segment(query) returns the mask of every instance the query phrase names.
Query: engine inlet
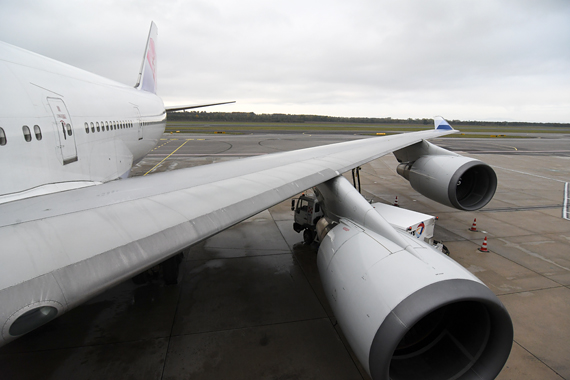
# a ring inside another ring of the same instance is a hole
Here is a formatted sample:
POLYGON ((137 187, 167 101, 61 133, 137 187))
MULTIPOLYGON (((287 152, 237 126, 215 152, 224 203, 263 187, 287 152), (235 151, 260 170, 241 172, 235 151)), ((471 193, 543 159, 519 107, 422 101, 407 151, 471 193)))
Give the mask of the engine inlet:
POLYGON ((415 379, 435 380, 456 379, 494 379, 501 370, 508 357, 512 344, 513 334, 512 323, 508 314, 496 296, 486 287, 476 282, 461 280, 451 280, 429 285, 402 301, 385 320, 375 336, 370 353, 370 367, 372 378, 377 379, 408 380, 415 379))

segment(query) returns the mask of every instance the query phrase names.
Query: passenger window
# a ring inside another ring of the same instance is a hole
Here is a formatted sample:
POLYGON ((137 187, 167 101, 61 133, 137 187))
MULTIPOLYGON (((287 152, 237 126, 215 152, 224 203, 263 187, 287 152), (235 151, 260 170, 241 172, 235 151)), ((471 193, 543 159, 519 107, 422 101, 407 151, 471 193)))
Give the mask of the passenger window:
POLYGON ((6 145, 7 141, 5 133, 3 129, 3 128, 0 127, 0 146, 2 146, 6 145))
POLYGON ((109 125, 107 121, 105 122, 106 130, 107 131, 109 131, 109 125))
POLYGON ((92 133, 96 132, 95 131, 94 123, 92 121, 90 124, 92 133))
POLYGON ((72 136, 72 128, 70 124, 68 122, 66 125, 66 128, 68 136, 72 136))
POLYGON ((100 132, 100 127, 99 122, 96 122, 96 126, 97 132, 100 132))
POLYGON ((88 123, 86 121, 85 123, 85 130, 87 134, 90 132, 88 123))
POLYGON ((22 128, 25 140, 25 141, 30 142, 32 139, 31 133, 29 127, 25 125, 22 128))
POLYGON ((38 141, 42 140, 42 135, 40 127, 37 124, 36 126, 35 124, 34 129, 35 136, 38 141))
POLYGON ((113 129, 116 130, 117 129, 116 124, 115 120, 114 122, 113 120, 113 129))

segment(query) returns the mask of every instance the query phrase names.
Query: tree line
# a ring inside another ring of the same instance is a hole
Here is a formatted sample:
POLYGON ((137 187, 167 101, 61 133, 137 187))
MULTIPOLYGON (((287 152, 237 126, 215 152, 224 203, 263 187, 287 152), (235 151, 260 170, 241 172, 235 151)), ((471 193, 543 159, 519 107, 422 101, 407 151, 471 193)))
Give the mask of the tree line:
MULTIPOLYGON (((227 112, 185 111, 183 112, 168 112, 168 121, 175 121, 221 122, 268 122, 301 123, 313 122, 320 123, 351 123, 374 124, 403 124, 408 125, 412 124, 425 125, 433 124, 433 119, 421 118, 395 119, 390 117, 380 118, 356 117, 341 117, 317 115, 275 114, 258 114, 251 112, 227 112)), ((448 120, 453 125, 478 125, 515 126, 537 126, 560 127, 570 127, 570 123, 543 123, 521 122, 499 122, 477 121, 448 120)))

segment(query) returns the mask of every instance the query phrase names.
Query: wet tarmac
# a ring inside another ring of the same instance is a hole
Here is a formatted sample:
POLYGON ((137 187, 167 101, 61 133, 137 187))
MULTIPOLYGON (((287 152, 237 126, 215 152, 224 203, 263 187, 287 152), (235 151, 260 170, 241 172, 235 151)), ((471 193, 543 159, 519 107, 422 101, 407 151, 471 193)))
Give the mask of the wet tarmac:
MULTIPOLYGON (((145 285, 124 282, 35 331, 0 349, 0 379, 228 379, 368 379, 346 343, 324 296, 316 266, 316 247, 302 244, 302 236, 292 230, 293 215, 288 200, 186 250, 178 285, 167 286, 159 279, 145 285)), ((497 146, 498 154, 467 154, 493 165, 499 179, 499 187, 494 199, 482 210, 470 213, 462 212, 437 204, 416 193, 403 178, 395 174, 396 160, 390 155, 363 166, 361 176, 364 197, 391 204, 397 195, 401 207, 439 216, 435 233, 436 239, 444 241, 453 258, 485 282, 498 296, 510 312, 515 328, 515 339, 511 355, 498 379, 570 379, 570 225, 570 221, 561 218, 565 183, 570 180, 570 158, 557 155, 555 146, 550 153, 532 154, 532 150, 548 150, 548 145, 529 145, 526 141, 519 148, 528 150, 527 154, 506 155, 497 146), (490 252, 484 253, 477 251, 486 235, 490 252), (476 217, 478 232, 468 231, 476 217)), ((363 137, 351 135, 260 135, 247 136, 215 135, 166 135, 157 148, 132 171, 134 176, 285 150, 306 147, 363 137)), ((447 147, 473 151, 485 149, 485 140, 454 140, 440 141, 447 147)))

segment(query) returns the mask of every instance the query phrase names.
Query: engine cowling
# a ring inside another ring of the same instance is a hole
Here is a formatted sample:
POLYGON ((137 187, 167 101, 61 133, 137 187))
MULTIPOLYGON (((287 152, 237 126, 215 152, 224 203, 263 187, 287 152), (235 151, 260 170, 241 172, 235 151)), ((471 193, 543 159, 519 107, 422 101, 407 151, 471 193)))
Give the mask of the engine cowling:
POLYGON ((477 210, 483 207, 492 199, 497 187, 497 178, 493 169, 487 164, 475 159, 453 154, 443 155, 426 155, 419 158, 412 163, 403 163, 398 166, 397 173, 407 179, 415 190, 427 197, 442 204, 462 210, 471 211, 477 210))
POLYGON ((346 219, 341 219, 339 224, 328 232, 319 248, 318 265, 325 292, 336 317, 349 343, 360 361, 374 379, 398 380, 417 379, 493 379, 498 375, 507 359, 512 345, 513 331, 511 319, 501 302, 482 282, 457 263, 420 241, 402 233, 412 249, 405 249, 371 230, 346 219))

